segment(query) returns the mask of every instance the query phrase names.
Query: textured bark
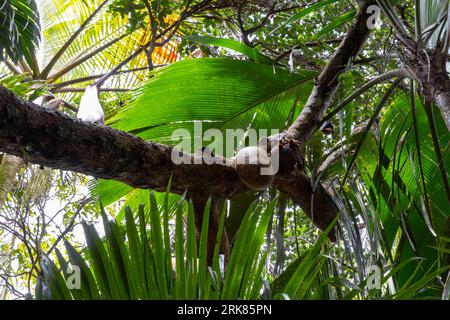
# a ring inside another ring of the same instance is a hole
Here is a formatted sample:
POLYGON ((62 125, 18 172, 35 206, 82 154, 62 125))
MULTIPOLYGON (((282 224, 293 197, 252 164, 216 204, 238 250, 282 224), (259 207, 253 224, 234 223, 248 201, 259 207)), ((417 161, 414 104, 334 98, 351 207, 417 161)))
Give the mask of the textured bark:
MULTIPOLYGON (((231 162, 225 159, 226 164, 186 164, 176 165, 171 161, 172 147, 152 142, 147 142, 133 135, 107 127, 72 119, 61 113, 49 111, 32 103, 21 100, 0 85, 0 151, 23 158, 27 161, 45 166, 78 172, 100 178, 118 180, 136 188, 151 189, 164 191, 171 175, 173 175, 172 192, 182 194, 187 190, 192 197, 205 200, 211 195, 227 198, 247 189, 239 179, 231 162)), ((183 155, 192 160, 201 155, 183 155)))
POLYGON ((306 142, 319 127, 322 117, 329 106, 339 83, 338 78, 341 73, 345 71, 350 61, 354 60, 363 47, 371 31, 367 27, 367 22, 370 16, 366 9, 371 5, 377 4, 375 0, 367 0, 365 1, 359 1, 360 7, 355 23, 347 33, 339 46, 324 69, 316 80, 316 83, 308 100, 299 116, 292 126, 287 131, 286 138, 295 140, 302 144, 306 142))

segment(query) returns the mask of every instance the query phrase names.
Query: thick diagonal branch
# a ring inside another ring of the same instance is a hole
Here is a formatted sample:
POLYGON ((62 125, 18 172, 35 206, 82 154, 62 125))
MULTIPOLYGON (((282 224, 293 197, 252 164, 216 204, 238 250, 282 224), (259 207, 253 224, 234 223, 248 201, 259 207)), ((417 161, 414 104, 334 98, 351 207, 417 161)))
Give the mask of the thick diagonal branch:
POLYGON ((338 78, 340 74, 346 70, 350 62, 354 60, 363 47, 370 33, 367 22, 371 15, 367 11, 369 6, 376 4, 375 0, 368 0, 364 1, 360 1, 361 5, 354 24, 349 30, 336 50, 330 60, 317 79, 315 85, 309 98, 298 118, 287 131, 286 138, 291 138, 297 141, 301 144, 306 142, 319 127, 322 117, 329 106, 339 83, 338 78))

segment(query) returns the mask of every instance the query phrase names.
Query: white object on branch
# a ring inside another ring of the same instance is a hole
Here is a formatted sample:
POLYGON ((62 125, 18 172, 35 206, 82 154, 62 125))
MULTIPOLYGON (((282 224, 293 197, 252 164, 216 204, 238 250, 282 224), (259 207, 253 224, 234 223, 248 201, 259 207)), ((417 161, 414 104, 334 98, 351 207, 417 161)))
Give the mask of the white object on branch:
POLYGON ((104 112, 101 106, 98 95, 98 88, 95 86, 88 86, 85 91, 81 99, 80 106, 76 117, 84 121, 103 124, 104 122, 104 112))

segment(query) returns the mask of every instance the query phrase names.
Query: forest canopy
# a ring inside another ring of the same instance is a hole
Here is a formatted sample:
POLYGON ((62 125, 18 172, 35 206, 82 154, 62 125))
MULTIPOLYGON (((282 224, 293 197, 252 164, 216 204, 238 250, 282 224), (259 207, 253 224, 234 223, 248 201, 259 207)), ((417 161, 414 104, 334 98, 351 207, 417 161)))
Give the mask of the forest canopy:
POLYGON ((447 175, 450 168, 450 5, 448 0, 328 0, 294 1, 272 0, 71 0, 0 0, 0 299, 55 299, 60 300, 123 299, 240 299, 283 300, 450 299, 450 186, 447 175))

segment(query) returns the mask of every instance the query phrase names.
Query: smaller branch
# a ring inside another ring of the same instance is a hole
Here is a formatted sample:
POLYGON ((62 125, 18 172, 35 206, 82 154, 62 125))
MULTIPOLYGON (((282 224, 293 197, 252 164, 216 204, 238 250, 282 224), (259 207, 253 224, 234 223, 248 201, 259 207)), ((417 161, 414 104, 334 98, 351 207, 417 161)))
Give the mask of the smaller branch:
POLYGON ((250 42, 248 39, 247 35, 246 35, 243 21, 242 14, 242 6, 239 6, 239 8, 237 8, 237 20, 238 26, 241 32, 243 40, 246 45, 250 46, 250 42))
POLYGON ((23 58, 20 58, 18 62, 21 69, 22 69, 23 73, 31 75, 33 74, 33 72, 23 58))
POLYGON ((274 10, 275 15, 276 14, 279 13, 288 12, 296 9, 303 8, 306 6, 304 5, 292 5, 294 6, 283 8, 282 8, 274 10))
POLYGON ((31 52, 31 59, 32 65, 31 63, 31 68, 33 72, 33 76, 37 78, 40 72, 39 68, 39 64, 37 60, 36 56, 34 52, 31 52))
POLYGON ((264 27, 267 22, 274 12, 274 9, 276 5, 276 1, 275 1, 264 18, 262 20, 260 23, 244 31, 247 36, 255 32, 261 28, 264 27))
POLYGON ((279 61, 282 59, 287 57, 293 50, 302 48, 302 46, 305 47, 323 46, 326 44, 338 44, 342 42, 342 39, 332 39, 330 40, 321 41, 315 42, 309 42, 302 45, 296 45, 289 49, 279 54, 278 55, 275 59, 275 61, 279 61))
POLYGON ((5 287, 11 292, 18 297, 21 297, 23 300, 25 297, 25 295, 21 292, 16 289, 15 288, 13 284, 9 281, 10 276, 8 274, 8 276, 0 274, 0 278, 2 278, 4 282, 5 287))
POLYGON ((335 39, 331 39, 320 41, 322 40, 317 41, 309 42, 304 43, 305 46, 310 47, 322 46, 325 44, 331 45, 332 44, 339 44, 342 40, 342 38, 339 38, 335 39))
POLYGON ((148 0, 144 0, 144 3, 146 8, 149 15, 151 32, 151 40, 149 48, 145 51, 146 53, 149 70, 150 71, 152 71, 154 67, 153 65, 152 56, 154 49, 155 49, 157 32, 157 22, 155 18, 150 4, 148 0))
MULTIPOLYGON (((93 80, 98 79, 104 76, 106 74, 98 74, 100 75, 96 75, 85 77, 74 79, 67 81, 61 82, 57 84, 54 84, 52 89, 49 91, 53 92, 56 89, 68 86, 69 85, 85 82, 87 82, 93 80)), ((127 70, 119 71, 115 75, 144 71, 148 69, 147 67, 138 67, 140 68, 135 68, 127 70)), ((152 67, 156 68, 160 68, 168 65, 166 64, 163 64, 159 65, 155 65, 152 67)))
POLYGON ((6 60, 6 57, 3 61, 3 62, 9 70, 15 74, 20 74, 21 72, 16 67, 6 60))
POLYGON ((101 10, 109 1, 110 0, 104 0, 99 6, 80 26, 76 32, 72 34, 72 35, 54 56, 45 68, 44 68, 39 77, 41 79, 46 79, 51 70, 59 59, 69 47, 81 33, 86 27, 89 23, 101 10))

